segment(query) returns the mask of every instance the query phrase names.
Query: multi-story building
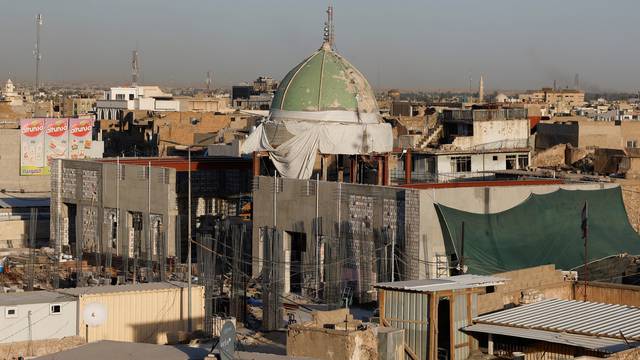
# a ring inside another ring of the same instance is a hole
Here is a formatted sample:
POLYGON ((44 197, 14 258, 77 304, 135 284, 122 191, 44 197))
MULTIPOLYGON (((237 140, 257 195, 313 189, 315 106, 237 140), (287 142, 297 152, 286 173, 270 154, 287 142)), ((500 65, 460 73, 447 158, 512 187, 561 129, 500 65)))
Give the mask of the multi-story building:
POLYGON ((84 116, 92 114, 95 110, 96 103, 96 99, 92 98, 84 98, 65 98, 63 102, 62 115, 66 117, 75 117, 84 116))
POLYGON ((518 99, 523 102, 536 103, 556 104, 561 103, 571 106, 581 106, 585 104, 585 94, 583 91, 574 89, 562 89, 558 90, 551 88, 542 88, 541 90, 537 90, 518 95, 518 99))
POLYGON ((137 110, 162 112, 167 111, 180 111, 180 101, 174 99, 172 94, 163 92, 158 86, 137 86, 133 87, 114 87, 104 93, 104 99, 96 101, 96 112, 98 120, 122 120, 127 110, 137 110))

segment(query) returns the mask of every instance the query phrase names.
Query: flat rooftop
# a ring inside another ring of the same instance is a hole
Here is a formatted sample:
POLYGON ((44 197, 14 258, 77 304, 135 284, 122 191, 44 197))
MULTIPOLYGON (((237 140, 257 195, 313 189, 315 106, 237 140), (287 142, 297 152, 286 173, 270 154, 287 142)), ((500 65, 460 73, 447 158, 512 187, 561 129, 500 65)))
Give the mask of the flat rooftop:
MULTIPOLYGON (((135 284, 117 285, 110 285, 87 287, 82 287, 61 289, 55 290, 59 293, 75 296, 95 294, 120 293, 121 292, 150 291, 180 288, 187 288, 188 284, 184 282, 170 281, 164 282, 140 283, 135 284)), ((194 287, 199 287, 199 285, 191 285, 194 287)))
POLYGON ((13 306, 29 304, 34 304, 55 303, 75 301, 75 298, 66 294, 49 291, 29 291, 27 292, 0 293, 0 306, 13 306))

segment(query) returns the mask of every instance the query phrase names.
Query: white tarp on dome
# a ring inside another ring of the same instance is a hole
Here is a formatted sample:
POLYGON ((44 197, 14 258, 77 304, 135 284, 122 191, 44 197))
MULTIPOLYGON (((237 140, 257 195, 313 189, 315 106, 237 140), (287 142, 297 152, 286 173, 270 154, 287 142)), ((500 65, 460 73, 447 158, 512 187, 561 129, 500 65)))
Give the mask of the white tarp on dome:
POLYGON ((242 153, 247 154, 256 151, 268 151, 270 158, 281 175, 288 178, 307 179, 311 177, 317 153, 349 155, 379 153, 384 153, 392 151, 393 143, 392 129, 390 124, 382 123, 365 124, 359 123, 337 123, 318 121, 283 121, 285 128, 295 136, 275 148, 271 146, 265 129, 262 124, 246 139, 242 147, 242 153))

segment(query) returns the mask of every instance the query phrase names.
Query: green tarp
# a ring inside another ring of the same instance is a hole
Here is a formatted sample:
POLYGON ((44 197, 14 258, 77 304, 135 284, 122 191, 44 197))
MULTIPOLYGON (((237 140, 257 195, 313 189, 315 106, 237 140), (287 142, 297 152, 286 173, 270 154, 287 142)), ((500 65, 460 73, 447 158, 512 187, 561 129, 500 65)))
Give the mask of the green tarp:
POLYGON ((620 187, 599 190, 559 190, 552 193, 540 195, 533 194, 519 205, 502 212, 490 214, 480 214, 467 212, 435 204, 449 253, 454 253, 460 258, 462 254, 461 229, 464 221, 464 263, 472 274, 489 274, 547 264, 555 264, 557 268, 566 270, 582 265, 584 261, 584 244, 581 227, 581 214, 586 200, 588 207, 588 256, 590 261, 617 254, 626 253, 635 255, 640 254, 640 237, 630 225, 623 203, 620 187))

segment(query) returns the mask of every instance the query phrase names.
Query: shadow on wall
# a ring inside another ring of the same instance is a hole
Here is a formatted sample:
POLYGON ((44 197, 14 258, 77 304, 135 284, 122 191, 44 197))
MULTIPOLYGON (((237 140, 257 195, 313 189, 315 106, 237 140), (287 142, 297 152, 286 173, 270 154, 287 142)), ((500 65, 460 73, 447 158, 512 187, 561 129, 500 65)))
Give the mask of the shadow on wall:
MULTIPOLYGON (((130 341, 142 343, 169 344, 188 343, 187 323, 186 320, 175 320, 173 321, 165 321, 153 322, 142 324, 130 325, 133 330, 133 335, 130 341)), ((204 317, 198 317, 193 319, 193 327, 196 331, 203 329, 204 317)))

